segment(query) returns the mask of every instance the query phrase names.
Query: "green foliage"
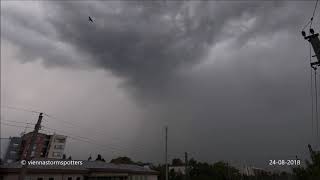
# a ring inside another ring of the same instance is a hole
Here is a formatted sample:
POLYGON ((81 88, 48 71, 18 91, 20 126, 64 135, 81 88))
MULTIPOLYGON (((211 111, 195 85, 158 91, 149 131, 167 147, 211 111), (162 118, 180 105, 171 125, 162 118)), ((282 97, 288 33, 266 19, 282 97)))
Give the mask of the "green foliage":
MULTIPOLYGON (((99 161, 106 162, 103 157, 99 154, 98 155, 96 159, 96 161, 99 161)), ((91 157, 91 156, 90 155, 90 157, 91 157)))
POLYGON ((183 180, 184 178, 185 177, 181 174, 175 173, 173 169, 169 172, 169 179, 172 180, 183 180))
POLYGON ((122 157, 119 157, 111 160, 110 163, 121 164, 135 164, 135 162, 134 162, 128 157, 124 157, 126 156, 122 157))
POLYGON ((239 170, 233 167, 222 161, 220 161, 211 165, 207 163, 198 162, 192 159, 189 162, 190 168, 189 172, 190 178, 190 180, 218 180, 231 179, 235 179, 240 176, 239 170))
POLYGON ((310 159, 311 161, 306 160, 306 167, 303 167, 293 168, 293 172, 298 179, 301 180, 311 180, 320 179, 320 151, 314 151, 311 146, 312 145, 308 145, 308 147, 310 155, 310 159))
POLYGON ((180 159, 178 158, 176 158, 172 160, 172 166, 180 166, 184 165, 183 161, 180 159))

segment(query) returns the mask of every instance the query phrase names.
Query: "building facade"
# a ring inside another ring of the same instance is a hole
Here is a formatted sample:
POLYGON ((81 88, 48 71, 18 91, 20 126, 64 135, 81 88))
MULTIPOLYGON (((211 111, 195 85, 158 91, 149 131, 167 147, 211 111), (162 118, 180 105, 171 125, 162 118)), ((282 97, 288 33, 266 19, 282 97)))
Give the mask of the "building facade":
POLYGON ((47 153, 46 156, 46 158, 62 159, 63 157, 65 147, 66 143, 66 136, 54 134, 50 138, 50 140, 47 153))
MULTIPOLYGON (((35 143, 31 149, 31 158, 45 158, 47 153, 50 140, 50 135, 45 134, 41 133, 38 133, 36 137, 35 143)), ((25 159, 27 155, 27 151, 31 143, 32 135, 33 137, 33 132, 29 132, 29 133, 23 135, 22 138, 21 149, 21 154, 20 159, 25 159)))
MULTIPOLYGON (((63 157, 66 141, 66 136, 54 134, 55 135, 49 135, 41 133, 38 133, 34 144, 31 150, 30 158, 43 158, 58 159, 62 159, 63 157)), ((26 134, 25 134, 21 137, 14 137, 10 138, 10 141, 5 155, 4 162, 6 163, 10 163, 24 159, 26 159, 27 153, 27 151, 30 145, 33 133, 34 132, 30 132, 26 134)))
POLYGON ((10 139, 8 147, 5 155, 4 160, 5 163, 9 163, 14 162, 19 160, 20 156, 19 154, 20 154, 21 137, 10 137, 10 139))

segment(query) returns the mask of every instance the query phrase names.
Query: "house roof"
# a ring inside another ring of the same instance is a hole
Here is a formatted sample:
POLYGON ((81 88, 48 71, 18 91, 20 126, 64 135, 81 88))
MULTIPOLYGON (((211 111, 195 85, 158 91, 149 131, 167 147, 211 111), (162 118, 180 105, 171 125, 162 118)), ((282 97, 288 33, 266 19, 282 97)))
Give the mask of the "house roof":
MULTIPOLYGON (((31 172, 37 173, 44 172, 50 173, 59 172, 71 172, 84 173, 94 172, 117 173, 140 174, 149 174, 156 175, 159 173, 158 172, 141 166, 128 164, 118 164, 108 163, 100 161, 81 161, 84 163, 81 165, 68 165, 64 166, 60 165, 29 165, 28 167, 28 171, 31 172)), ((19 172, 22 166, 19 161, 14 163, 6 164, 0 166, 0 172, 7 173, 15 173, 19 172)), ((56 160, 51 160, 54 161, 56 160)))

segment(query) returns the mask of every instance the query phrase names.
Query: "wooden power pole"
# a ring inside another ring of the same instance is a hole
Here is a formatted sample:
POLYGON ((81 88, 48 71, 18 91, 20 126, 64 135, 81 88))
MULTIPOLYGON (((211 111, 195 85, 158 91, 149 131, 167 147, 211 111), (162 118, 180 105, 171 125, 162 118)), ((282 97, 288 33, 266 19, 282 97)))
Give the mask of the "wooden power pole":
MULTIPOLYGON (((313 61, 311 61, 311 49, 310 50, 310 64, 315 74, 314 74, 315 98, 315 111, 316 129, 316 137, 319 138, 319 126, 318 107, 318 98, 317 75, 317 70, 320 66, 320 46, 319 33, 315 33, 314 31, 315 30, 310 27, 309 34, 308 36, 305 31, 302 31, 302 35, 306 41, 307 40, 310 43, 314 51, 315 55, 312 56, 312 57, 316 57, 317 60, 313 61)), ((315 113, 313 111, 313 99, 312 101, 312 113, 315 113)), ((313 114, 312 115, 312 124, 313 122, 313 114)), ((312 16, 311 23, 312 23, 313 18, 312 16)), ((312 77, 311 75, 311 79, 312 81, 312 77)), ((313 93, 312 96, 313 98, 313 93)))
POLYGON ((22 167, 19 176, 19 180, 25 180, 25 175, 26 177, 27 171, 28 162, 30 159, 31 153, 33 149, 34 144, 36 139, 41 126, 41 122, 43 117, 43 113, 40 113, 39 116, 38 120, 36 124, 33 133, 32 131, 32 136, 28 147, 27 143, 26 146, 27 150, 25 159, 20 162, 25 162, 23 163, 22 163, 22 167))
POLYGON ((188 154, 189 153, 185 152, 185 180, 188 180, 189 179, 189 175, 188 162, 188 154))

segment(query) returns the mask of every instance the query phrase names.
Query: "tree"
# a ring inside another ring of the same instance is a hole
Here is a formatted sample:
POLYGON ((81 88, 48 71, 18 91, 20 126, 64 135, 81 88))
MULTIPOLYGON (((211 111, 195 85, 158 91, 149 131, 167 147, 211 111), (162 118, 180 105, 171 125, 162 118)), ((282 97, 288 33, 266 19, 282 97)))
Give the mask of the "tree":
POLYGON ((72 157, 70 156, 69 155, 68 160, 72 160, 72 157))
POLYGON ((172 168, 169 172, 169 179, 172 180, 183 180, 184 176, 180 173, 175 172, 172 168))
POLYGON ((213 164, 212 165, 205 162, 198 162, 194 159, 190 159, 189 161, 189 165, 190 171, 189 169, 190 180, 219 180, 232 179, 236 179, 240 177, 240 175, 239 170, 234 167, 233 167, 222 161, 217 162, 213 164))
POLYGON ((306 167, 303 167, 293 168, 293 172, 295 176, 299 179, 303 180, 307 180, 320 179, 320 151, 314 151, 309 143, 308 147, 311 161, 306 160, 306 167))
POLYGON ((172 166, 183 166, 184 164, 181 159, 177 158, 176 158, 172 160, 172 166))
POLYGON ((125 157, 119 157, 111 160, 110 163, 119 164, 135 164, 129 157, 123 156, 125 157))
POLYGON ((98 153, 96 160, 97 161, 103 161, 103 159, 101 155, 99 154, 98 153))
POLYGON ((66 153, 65 155, 64 153, 62 159, 64 159, 65 161, 66 157, 66 153))

